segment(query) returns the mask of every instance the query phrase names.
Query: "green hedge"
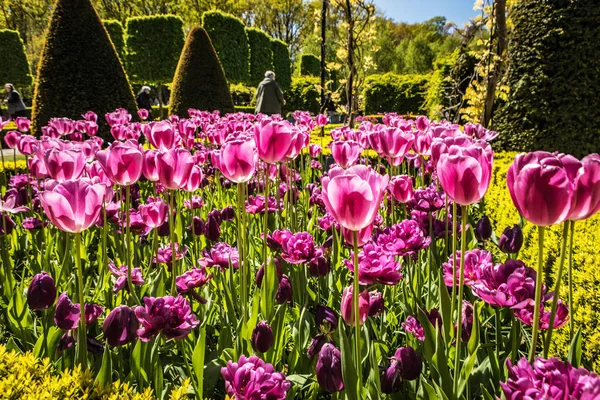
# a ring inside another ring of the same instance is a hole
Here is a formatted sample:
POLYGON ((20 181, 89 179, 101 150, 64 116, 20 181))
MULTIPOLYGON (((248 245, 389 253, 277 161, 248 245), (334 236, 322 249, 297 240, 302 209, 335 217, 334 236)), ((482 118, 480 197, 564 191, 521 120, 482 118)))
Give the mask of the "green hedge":
POLYGON ((271 39, 267 34, 260 30, 255 28, 246 28, 250 53, 249 62, 249 79, 247 83, 252 86, 257 86, 264 78, 265 71, 273 70, 273 53, 271 47, 271 39))
POLYGON ((229 88, 233 102, 236 107, 241 106, 245 106, 249 107, 255 104, 255 98, 256 87, 252 87, 241 84, 233 84, 229 86, 229 88))
POLYGON ((387 73, 382 75, 371 75, 366 78, 364 92, 364 106, 366 114, 374 114, 388 112, 396 112, 402 114, 421 114, 425 111, 424 106, 429 76, 425 75, 399 75, 391 73, 387 73))
POLYGON ((271 47, 273 55, 273 71, 275 72, 277 81, 282 90, 286 90, 290 88, 292 76, 290 54, 286 43, 280 40, 271 40, 271 47))
POLYGON ((121 23, 117 20, 104 20, 103 23, 116 50, 121 60, 125 62, 126 57, 125 46, 125 32, 123 27, 121 23))
POLYGON ((144 84, 168 84, 172 82, 173 78, 184 43, 183 20, 177 16, 169 15, 155 15, 153 16, 135 17, 127 19, 127 70, 132 81, 144 84))
POLYGON ((216 11, 210 11, 203 14, 202 21, 202 25, 207 32, 213 44, 225 72, 226 77, 230 83, 244 83, 248 81, 249 75, 249 48, 247 36, 243 22, 237 18, 231 15, 216 11))
POLYGON ((218 110, 222 113, 234 112, 232 99, 224 72, 211 41, 205 30, 201 27, 195 27, 190 32, 181 55, 173 83, 169 113, 181 116, 187 116, 190 108, 209 111, 218 110))
POLYGON ((320 98, 319 79, 315 77, 294 77, 292 81, 290 88, 286 91, 284 95, 286 102, 284 109, 285 114, 299 110, 308 111, 314 114, 318 114, 320 107, 320 98))
POLYGON ((300 62, 300 71, 302 76, 320 76, 320 59, 314 55, 310 54, 302 54, 300 62))
POLYGON ((17 31, 9 30, 0 30, 0 84, 9 83, 21 86, 30 86, 33 81, 29 64, 26 55, 24 43, 17 31))
POLYGON ((543 0, 518 1, 511 18, 514 24, 508 56, 510 63, 508 70, 509 99, 502 107, 493 126, 500 134, 497 144, 503 148, 518 151, 538 150, 559 151, 580 156, 593 152, 600 152, 600 136, 598 132, 600 117, 600 43, 599 37, 600 3, 596 0, 543 0))
MULTIPOLYGON (((122 65, 103 25, 90 0, 58 0, 54 8, 40 60, 34 96, 32 117, 34 131, 40 133, 41 127, 45 126, 51 117, 81 118, 81 114, 91 110, 101 116, 120 107, 135 113, 137 109, 132 90, 122 65)), ((99 134, 108 139, 112 138, 101 124, 99 134)))

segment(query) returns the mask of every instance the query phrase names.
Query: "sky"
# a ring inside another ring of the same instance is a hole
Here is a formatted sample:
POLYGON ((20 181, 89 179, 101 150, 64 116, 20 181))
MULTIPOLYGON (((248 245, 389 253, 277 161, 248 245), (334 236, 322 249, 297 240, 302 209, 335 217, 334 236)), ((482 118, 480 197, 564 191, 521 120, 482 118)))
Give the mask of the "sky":
POLYGON ((436 16, 444 16, 449 21, 455 22, 460 27, 470 19, 479 13, 473 10, 474 0, 374 0, 374 2, 380 10, 384 11, 385 15, 398 22, 407 22, 409 23, 422 22, 436 16))

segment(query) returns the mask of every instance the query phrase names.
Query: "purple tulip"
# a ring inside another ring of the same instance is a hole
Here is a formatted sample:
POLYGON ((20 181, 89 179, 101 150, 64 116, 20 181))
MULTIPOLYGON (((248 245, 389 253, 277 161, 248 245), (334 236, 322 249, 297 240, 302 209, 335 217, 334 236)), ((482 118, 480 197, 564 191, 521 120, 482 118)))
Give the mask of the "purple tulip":
POLYGON ((326 391, 330 393, 338 392, 344 390, 344 384, 342 376, 341 352, 331 343, 325 343, 320 350, 316 366, 316 374, 319 385, 326 391))
POLYGON ((312 235, 307 232, 300 232, 293 234, 289 237, 281 244, 282 248, 282 253, 281 255, 284 260, 292 264, 303 264, 307 263, 315 257, 316 253, 316 247, 312 235))
POLYGON ((324 344, 327 343, 327 339, 326 339, 324 334, 317 334, 316 336, 312 338, 310 343, 307 349, 307 356, 309 359, 313 359, 320 351, 324 344))
MULTIPOLYGON (((376 283, 387 285, 396 285, 402 278, 400 271, 400 263, 391 255, 384 253, 380 247, 373 243, 367 243, 358 255, 359 271, 359 281, 361 285, 370 285, 376 283)), ((345 261, 347 267, 354 272, 354 256, 352 252, 350 259, 345 261)))
POLYGON ((253 330, 251 339, 251 343, 253 348, 256 352, 263 353, 267 352, 273 345, 274 339, 273 332, 271 326, 265 321, 260 321, 253 330))
POLYGON ((106 339, 109 344, 114 347, 121 346, 134 341, 137 337, 137 331, 139 324, 134 312, 131 308, 125 305, 121 305, 111 311, 105 319, 102 328, 106 339))
POLYGON ((232 247, 228 244, 223 242, 218 242, 209 250, 211 251, 204 250, 203 257, 199 262, 202 267, 211 267, 218 266, 221 270, 226 271, 230 266, 234 269, 238 269, 239 265, 239 253, 237 249, 232 247))
POLYGON ((256 399, 285 400, 287 392, 291 385, 282 373, 276 372, 271 364, 268 364, 256 356, 248 357, 241 355, 238 362, 228 361, 226 367, 221 368, 221 374, 225 382, 225 388, 229 397, 233 399, 256 399))
POLYGON ((523 234, 520 226, 515 224, 512 228, 510 227, 505 228, 498 242, 498 246, 503 253, 514 254, 518 253, 522 246, 523 242, 523 234))
POLYGON ((376 241, 382 251, 393 256, 400 256, 411 255, 429 246, 431 242, 431 238, 427 237, 425 232, 422 230, 417 221, 413 220, 404 220, 399 223, 386 228, 376 235, 376 241))
POLYGON ((40 273, 35 275, 30 284, 27 293, 27 303, 31 309, 38 310, 46 309, 53 305, 56 298, 56 288, 54 280, 50 275, 45 272, 40 273))
POLYGON ((477 223, 474 230, 476 238, 480 241, 484 241, 489 240, 492 234, 493 230, 491 223, 488 217, 484 215, 477 223))
POLYGON ((472 286, 473 294, 485 301, 485 302, 494 306, 505 307, 520 307, 529 301, 533 301, 535 296, 536 274, 535 270, 525 265, 522 261, 510 259, 503 264, 491 265, 493 264, 487 264, 483 267, 479 277, 472 286))
POLYGON ((147 342, 151 340, 154 336, 160 333, 164 334, 167 339, 177 339, 186 337, 192 329, 196 327, 200 322, 192 312, 188 300, 182 297, 165 296, 159 298, 145 297, 143 301, 145 306, 137 306, 134 312, 142 327, 136 331, 141 341, 147 342))
POLYGON ((66 292, 63 292, 59 297, 56 305, 54 317, 54 321, 57 326, 61 329, 66 330, 75 329, 78 324, 80 316, 80 307, 72 302, 68 296, 66 292))
POLYGON ((279 283, 275 298, 278 304, 291 303, 293 295, 292 283, 289 278, 285 275, 283 275, 279 283))
POLYGON ((334 310, 329 307, 319 304, 315 308, 315 320, 316 326, 325 332, 329 333, 334 331, 337 327, 338 323, 338 315, 334 310))

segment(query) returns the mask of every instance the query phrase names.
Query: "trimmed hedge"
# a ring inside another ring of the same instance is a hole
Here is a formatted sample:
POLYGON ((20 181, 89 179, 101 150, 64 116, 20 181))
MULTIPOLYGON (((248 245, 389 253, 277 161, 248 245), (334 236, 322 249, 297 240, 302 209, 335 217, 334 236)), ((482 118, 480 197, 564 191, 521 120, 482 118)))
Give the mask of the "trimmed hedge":
POLYGON ((248 84, 252 86, 257 86, 264 78, 264 73, 269 70, 273 70, 273 53, 271 47, 271 39, 267 34, 260 30, 255 28, 246 28, 250 53, 249 62, 249 79, 248 84))
MULTIPOLYGON (((135 113, 137 109, 132 90, 122 65, 103 25, 90 0, 58 0, 53 11, 39 65, 34 96, 32 116, 34 132, 40 133, 41 127, 45 126, 51 117, 81 118, 81 114, 91 110, 101 116, 120 107, 135 113)), ((100 133, 106 138, 111 138, 101 125, 100 133)))
POLYGON ((275 72, 277 81, 282 90, 288 90, 291 84, 292 75, 290 54, 286 43, 280 40, 271 40, 271 46, 273 57, 273 71, 275 72))
POLYGON ((320 107, 320 92, 319 87, 320 83, 318 78, 314 77, 296 77, 292 79, 291 87, 286 91, 284 95, 286 102, 284 109, 285 114, 300 110, 308 111, 314 114, 318 114, 320 107))
POLYGON ((216 11, 212 11, 203 13, 202 20, 202 24, 209 36, 220 60, 227 78, 230 83, 244 83, 248 81, 249 77, 249 50, 248 39, 243 22, 237 18, 231 15, 216 11))
POLYGON ((371 75, 366 78, 364 92, 364 104, 365 114, 374 114, 388 112, 396 112, 400 114, 422 114, 425 110, 424 106, 429 76, 425 75, 399 75, 391 73, 387 73, 382 75, 371 75))
POLYGON ((168 84, 172 82, 185 39, 183 29, 183 20, 179 17, 172 15, 155 15, 153 16, 135 17, 127 19, 127 70, 132 81, 144 84, 168 84))
POLYGON ((535 0, 518 1, 511 18, 514 24, 508 56, 510 63, 508 71, 509 99, 501 108, 494 123, 494 127, 500 134, 497 144, 503 148, 518 151, 543 150, 570 153, 577 156, 600 151, 600 136, 597 131, 600 118, 600 69, 597 62, 600 57, 600 42, 599 38, 600 4, 597 0, 535 0))
POLYGON ((33 81, 29 64, 26 55, 24 43, 21 38, 18 31, 8 30, 0 30, 0 84, 9 83, 21 86, 30 86, 33 81))
POLYGON ((104 20, 103 23, 116 50, 121 60, 125 62, 126 57, 125 46, 125 32, 123 27, 121 23, 117 20, 104 20))
POLYGON ((181 116, 187 116, 188 109, 192 108, 202 110, 218 110, 222 113, 234 112, 233 103, 225 75, 214 48, 206 31, 201 27, 195 27, 190 31, 179 60, 173 83, 169 113, 181 116))
POLYGON ((302 76, 320 76, 320 60, 317 56, 310 54, 302 54, 300 62, 300 70, 302 76))

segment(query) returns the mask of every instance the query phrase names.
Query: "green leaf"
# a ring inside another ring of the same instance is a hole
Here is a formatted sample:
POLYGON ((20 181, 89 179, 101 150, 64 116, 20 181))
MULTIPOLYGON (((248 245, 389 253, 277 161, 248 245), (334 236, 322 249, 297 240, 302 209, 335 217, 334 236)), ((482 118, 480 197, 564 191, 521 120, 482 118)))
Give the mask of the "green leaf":
POLYGON ((345 325, 342 322, 338 327, 338 334, 340 346, 342 369, 342 374, 344 385, 344 392, 348 400, 359 400, 356 398, 357 386, 357 375, 353 360, 352 349, 347 338, 345 325))
POLYGON ((105 346, 102 361, 101 367, 95 380, 99 385, 104 386, 108 385, 108 384, 112 383, 112 357, 110 349, 108 343, 106 343, 105 346))
POLYGON ((439 287, 440 307, 442 317, 443 331, 446 344, 449 344, 452 339, 451 331, 453 327, 452 323, 451 308, 451 300, 449 295, 448 290, 443 278, 443 271, 440 267, 438 282, 439 287))
POLYGON ((473 305, 473 322, 472 326, 471 335, 467 345, 467 347, 469 354, 474 354, 477 350, 480 340, 480 332, 479 313, 484 302, 480 302, 473 305))
POLYGON ((570 345, 567 359, 573 366, 577 368, 581 365, 582 351, 582 333, 581 326, 579 326, 572 340, 570 345))
POLYGON ((198 389, 197 398, 203 399, 203 385, 204 367, 206 344, 206 328, 204 325, 200 330, 200 334, 198 339, 197 339, 192 358, 192 366, 196 377, 197 383, 197 391, 198 389))

